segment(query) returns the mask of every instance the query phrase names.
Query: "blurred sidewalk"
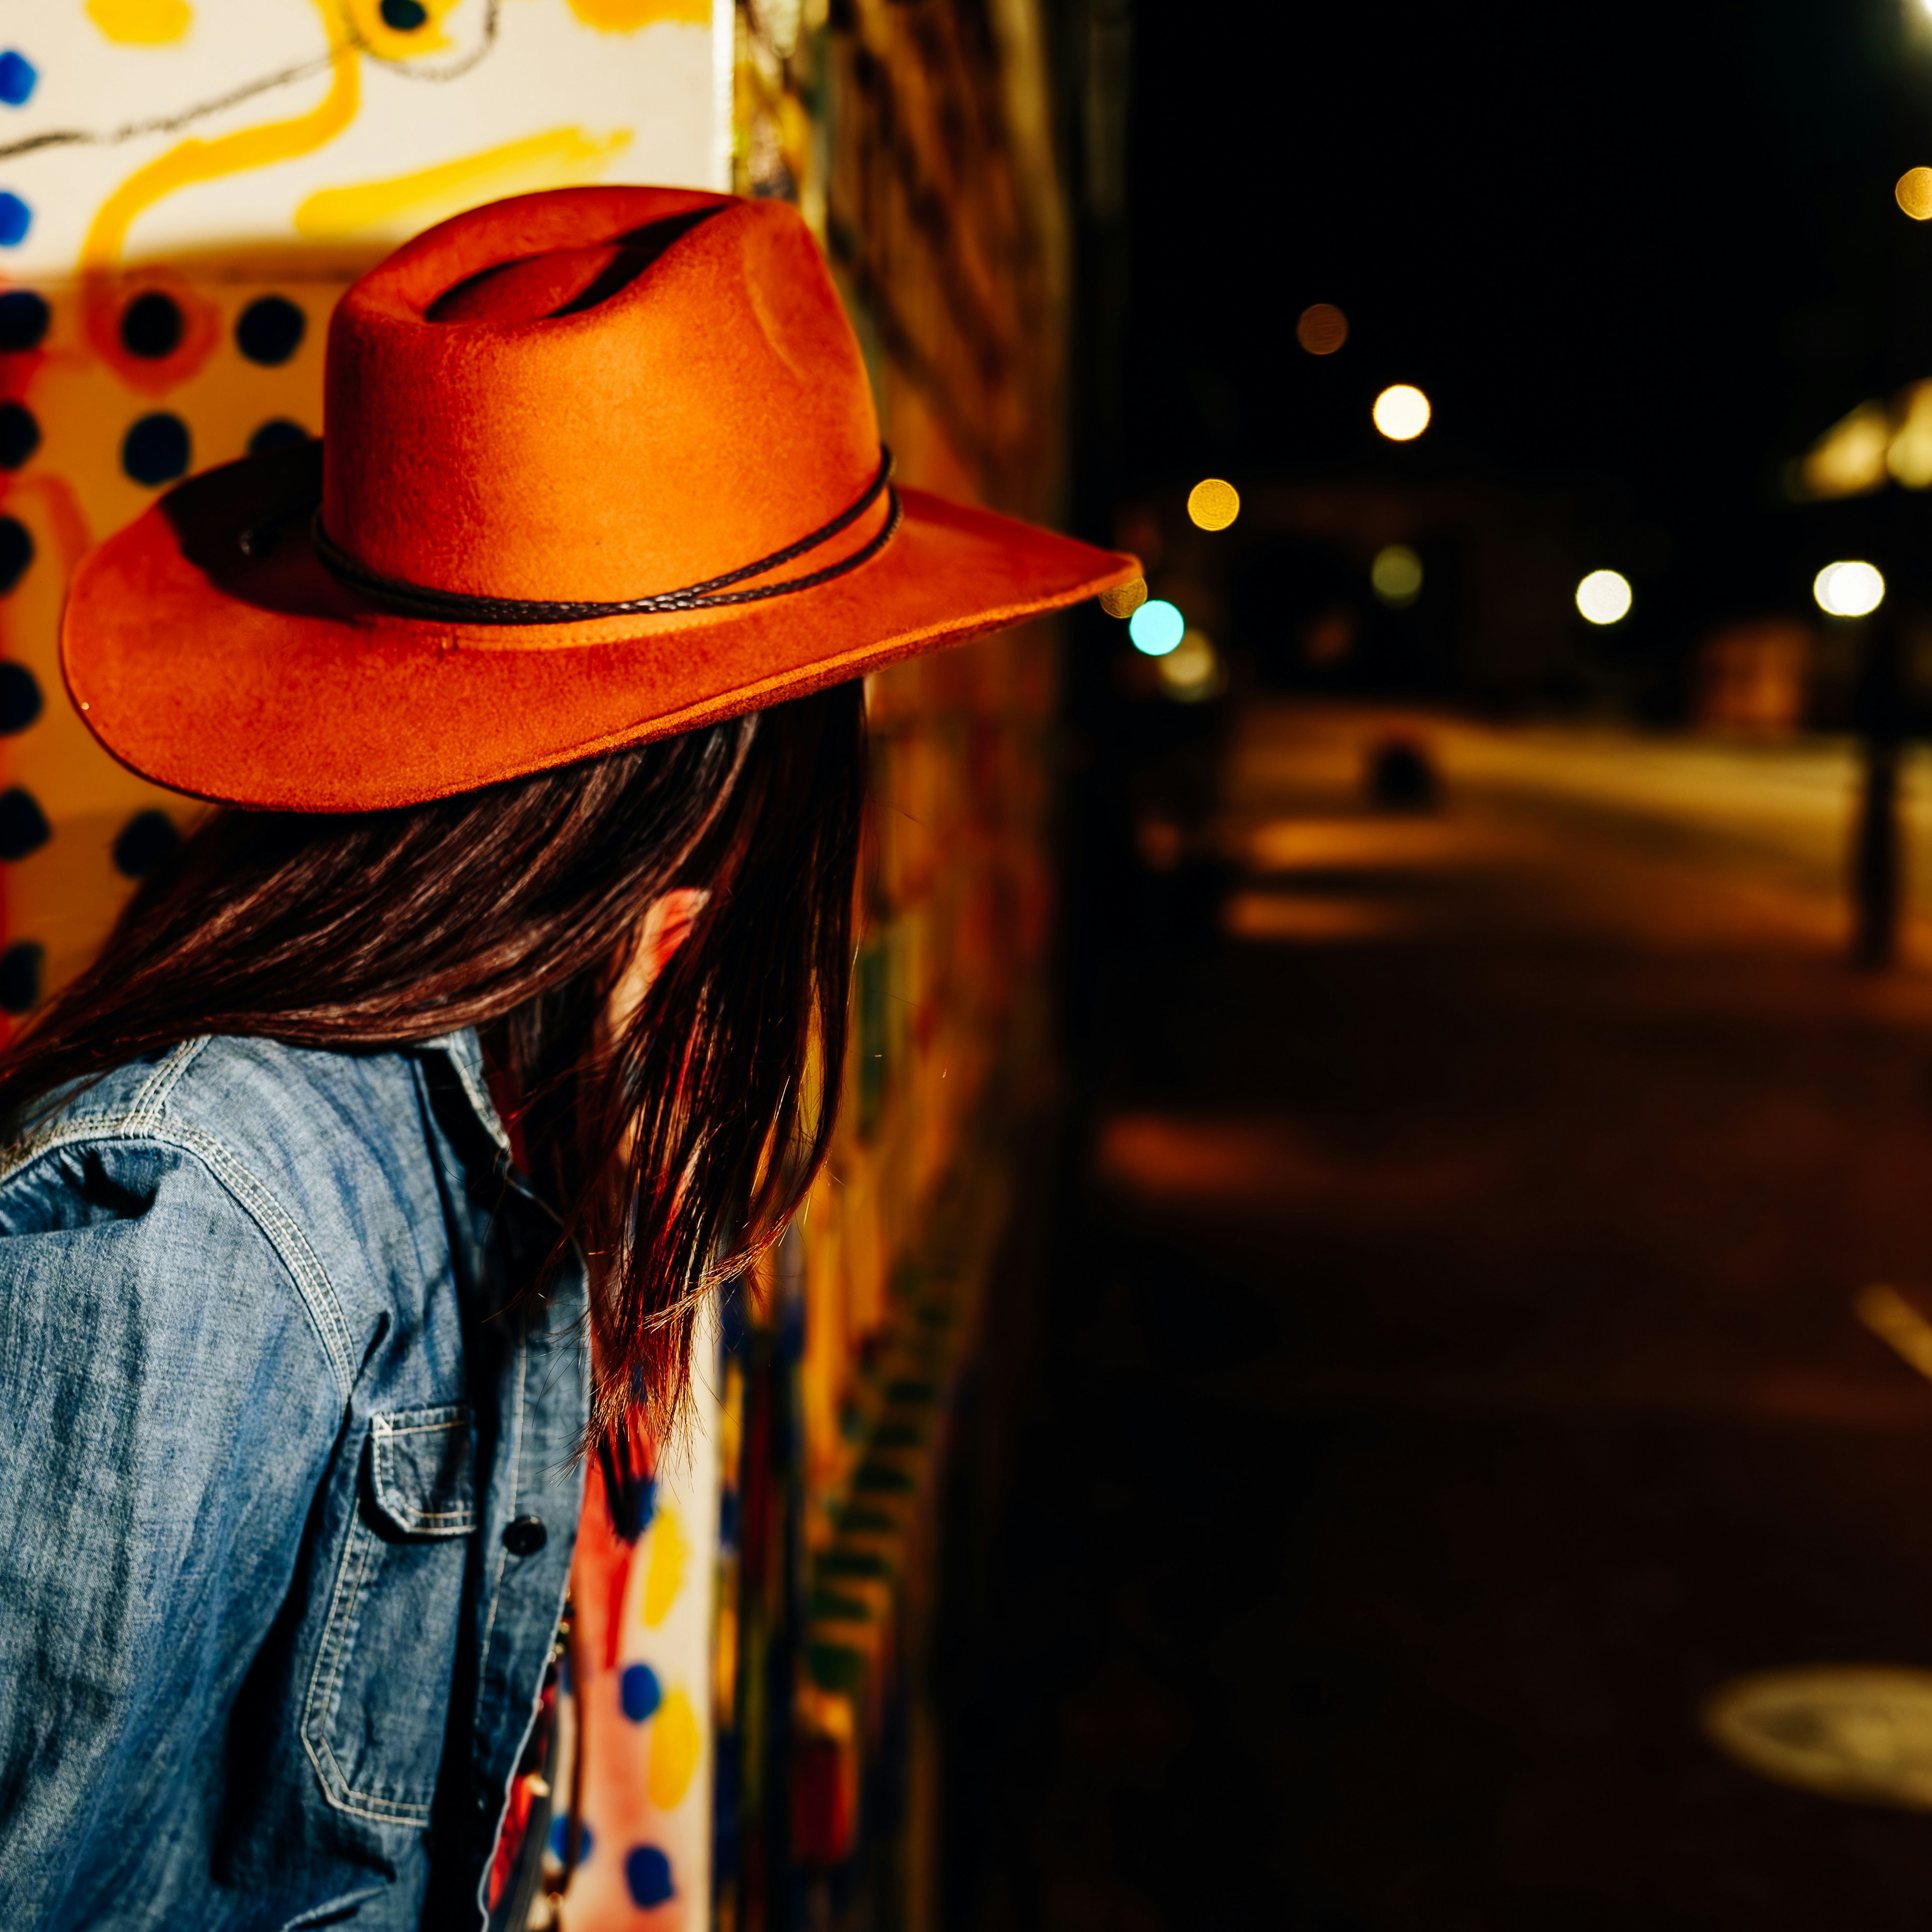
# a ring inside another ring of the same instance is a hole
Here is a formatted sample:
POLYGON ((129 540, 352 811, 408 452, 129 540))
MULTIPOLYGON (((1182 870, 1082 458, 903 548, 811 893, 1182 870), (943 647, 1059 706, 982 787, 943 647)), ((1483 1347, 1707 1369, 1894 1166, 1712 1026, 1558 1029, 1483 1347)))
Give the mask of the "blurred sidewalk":
MULTIPOLYGON (((1586 732, 1500 732, 1381 714, 1255 707, 1238 721, 1216 817, 1142 831, 1142 847, 1214 911, 1110 956, 1095 1031, 1108 1045, 1080 1187, 1059 1232, 1036 1401, 971 1631, 973 1661, 958 1697, 974 1743, 952 1773, 956 1928, 1548 1930, 1916 1928, 1932 1909, 1932 1816, 1836 1804, 1757 1780, 1714 1754, 1696 1726, 1699 1700, 1741 1672, 1824 1661, 1932 1666, 1932 1390, 1858 1324, 1851 1298, 1866 1283, 1932 1282, 1932 976, 1860 978, 1844 968, 1840 872, 1853 770, 1846 748, 1651 745, 1586 732), (1365 753, 1398 733, 1426 743, 1445 780, 1439 814, 1376 814, 1362 800, 1365 753)), ((1932 812, 1915 784, 1917 900, 1932 908, 1932 812)), ((1932 963, 1922 914, 1907 950, 1932 963)))

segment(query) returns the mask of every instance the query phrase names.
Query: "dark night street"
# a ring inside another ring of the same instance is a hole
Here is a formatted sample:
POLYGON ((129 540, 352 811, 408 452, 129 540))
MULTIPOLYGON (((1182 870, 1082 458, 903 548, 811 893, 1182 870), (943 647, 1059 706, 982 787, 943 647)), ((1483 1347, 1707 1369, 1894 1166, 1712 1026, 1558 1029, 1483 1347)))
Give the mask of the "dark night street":
POLYGON ((1080 1207, 1058 1231, 1038 1353, 1052 1400, 1030 1410, 980 1603, 968 1756, 1002 1767, 998 1809, 955 1817, 974 1924, 1112 1932, 1166 1928, 1568 1928, 1918 1927, 1932 1881, 1932 1818, 1788 1790, 1734 1766, 1700 1732, 1700 1702, 1726 1679, 1785 1666, 1932 1664, 1932 1390, 1853 1313, 1862 1287, 1932 1279, 1932 977, 1850 972, 1835 886, 1852 777, 1843 746, 1772 748, 1413 725, 1446 776, 1439 814, 1372 813, 1359 775, 1388 716, 1254 707, 1237 718, 1214 810, 1178 831, 1144 818, 1141 842, 1158 857, 1138 938, 1108 954, 1091 1017, 1102 1041, 1080 1207))

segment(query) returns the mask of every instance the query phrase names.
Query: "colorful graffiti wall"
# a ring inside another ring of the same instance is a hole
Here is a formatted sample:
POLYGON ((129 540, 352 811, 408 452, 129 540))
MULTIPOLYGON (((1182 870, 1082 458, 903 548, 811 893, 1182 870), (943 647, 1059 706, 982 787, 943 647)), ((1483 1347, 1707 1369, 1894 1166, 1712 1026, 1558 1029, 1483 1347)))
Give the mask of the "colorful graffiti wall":
MULTIPOLYGON (((183 475, 319 430, 326 322, 344 284, 410 233, 466 207, 526 190, 608 179, 722 187, 796 200, 826 248, 862 338, 902 478, 1026 513, 1050 514, 1056 487, 1063 256, 1036 16, 1030 0, 969 8, 699 0, 40 0, 0 10, 0 1013, 22 1017, 88 956, 132 884, 166 857, 198 808, 133 777, 98 748, 61 693, 56 634, 66 578, 81 554, 183 475)), ((844 1124, 831 1165, 765 1280, 721 1310, 691 1441, 664 1456, 652 1521, 634 1546, 611 1538, 596 1496, 587 1512, 577 1639, 586 1656, 583 1818, 566 1900, 572 1929, 919 1922, 926 1888, 918 1672, 950 1393, 1012 1187, 1010 1148, 1051 1085, 1042 978, 1052 917, 1046 834, 1053 644, 1037 627, 881 674, 868 684, 874 779, 844 1124)))

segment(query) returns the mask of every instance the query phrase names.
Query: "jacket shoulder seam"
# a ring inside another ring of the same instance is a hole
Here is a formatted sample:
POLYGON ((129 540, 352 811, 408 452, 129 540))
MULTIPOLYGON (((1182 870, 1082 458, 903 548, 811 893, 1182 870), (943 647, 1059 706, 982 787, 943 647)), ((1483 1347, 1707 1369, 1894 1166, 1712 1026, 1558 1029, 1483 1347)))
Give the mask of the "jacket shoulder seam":
POLYGON ((59 1148, 99 1141, 148 1141, 176 1148, 198 1160, 258 1228, 290 1275, 346 1402, 352 1393, 355 1376, 352 1342, 333 1285, 298 1221, 272 1190, 240 1161, 224 1143, 181 1121, 160 1118, 158 1107, 203 1040, 176 1052, 185 1058, 164 1086, 158 1074, 137 1094, 134 1104, 127 1112, 73 1119, 25 1142, 0 1168, 0 1185, 59 1148))

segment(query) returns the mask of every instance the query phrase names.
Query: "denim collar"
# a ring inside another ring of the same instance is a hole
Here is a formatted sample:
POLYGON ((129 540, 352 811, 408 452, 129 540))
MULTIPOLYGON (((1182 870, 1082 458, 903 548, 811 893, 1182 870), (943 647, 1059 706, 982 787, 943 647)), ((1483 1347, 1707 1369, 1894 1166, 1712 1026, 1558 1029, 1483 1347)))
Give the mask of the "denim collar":
POLYGON ((464 1095, 479 1123, 506 1160, 514 1165, 512 1141, 489 1093, 484 1057, 478 1034, 474 1028, 466 1028, 419 1042, 418 1051, 441 1052, 449 1060, 464 1095))

